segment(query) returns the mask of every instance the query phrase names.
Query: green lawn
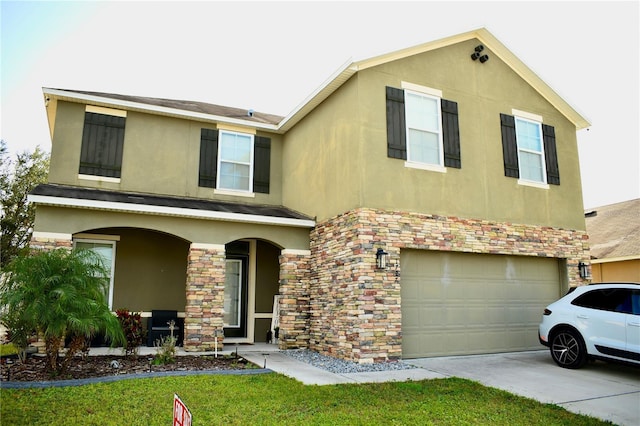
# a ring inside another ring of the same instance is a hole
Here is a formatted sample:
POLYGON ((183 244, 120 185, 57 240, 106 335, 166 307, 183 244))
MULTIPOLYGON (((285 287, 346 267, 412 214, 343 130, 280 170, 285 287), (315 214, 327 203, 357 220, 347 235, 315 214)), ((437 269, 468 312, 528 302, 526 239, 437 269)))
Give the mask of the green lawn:
POLYGON ((4 389, 0 390, 0 421, 2 425, 171 425, 173 396, 176 392, 192 412, 194 425, 298 424, 355 425, 497 424, 512 425, 586 425, 607 424, 594 419, 576 415, 554 405, 546 405, 499 390, 485 387, 475 382, 456 378, 397 383, 321 386, 305 386, 294 380, 278 374, 262 374, 246 376, 230 376, 220 375, 123 380, 118 382, 74 387, 18 390, 4 389))

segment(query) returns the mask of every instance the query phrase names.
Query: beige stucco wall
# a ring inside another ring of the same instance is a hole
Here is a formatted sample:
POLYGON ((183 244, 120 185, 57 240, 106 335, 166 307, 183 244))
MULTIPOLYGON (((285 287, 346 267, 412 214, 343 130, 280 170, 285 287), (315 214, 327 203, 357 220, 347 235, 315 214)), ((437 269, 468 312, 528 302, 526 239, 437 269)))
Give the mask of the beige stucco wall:
MULTIPOLYGON (((276 134, 258 133, 271 139, 271 161, 270 194, 256 194, 254 198, 214 194, 214 188, 198 187, 200 136, 202 128, 215 129, 215 124, 147 114, 131 111, 127 113, 121 175, 120 183, 104 182, 92 180, 79 179, 78 175, 84 119, 85 105, 61 101, 57 103, 56 125, 52 143, 52 151, 49 178, 50 183, 99 188, 103 189, 222 200, 261 204, 282 205, 282 168, 281 164, 282 150, 281 136, 276 134)), ((256 131, 247 129, 248 134, 256 131)))
POLYGON ((592 278, 592 282, 596 283, 601 282, 635 282, 640 283, 640 259, 628 259, 616 261, 596 263, 592 261, 591 266, 592 278))
POLYGON ((242 223, 226 221, 202 220, 170 216, 150 215, 46 206, 37 206, 34 230, 38 232, 74 234, 98 228, 129 227, 159 231, 181 238, 189 242, 222 245, 232 241, 248 238, 263 239, 283 248, 295 250, 309 250, 309 229, 303 228, 242 223))
POLYGON ((473 40, 360 71, 286 135, 283 157, 284 193, 283 198, 285 205, 322 220, 356 207, 370 207, 550 226, 585 230, 575 127, 492 52, 484 50, 491 58, 484 65, 468 57, 478 42, 473 40), (403 81, 442 90, 443 98, 458 102, 462 163, 462 169, 447 168, 445 173, 406 168, 403 160, 387 158, 385 85, 400 88, 403 81), (548 189, 519 185, 517 179, 504 177, 501 135, 499 113, 511 114, 513 108, 542 116, 544 123, 555 127, 561 182, 560 186, 550 185, 548 189))

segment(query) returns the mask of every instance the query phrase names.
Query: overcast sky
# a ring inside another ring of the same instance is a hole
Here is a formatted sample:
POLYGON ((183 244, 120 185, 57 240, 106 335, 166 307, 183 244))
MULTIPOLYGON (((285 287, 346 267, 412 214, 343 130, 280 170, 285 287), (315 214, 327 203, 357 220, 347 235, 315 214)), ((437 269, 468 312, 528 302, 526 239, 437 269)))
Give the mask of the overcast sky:
POLYGON ((13 153, 40 146, 49 151, 51 146, 41 87, 83 90, 201 101, 282 115, 287 115, 348 60, 358 60, 482 27, 486 28, 593 124, 589 129, 578 132, 585 209, 640 197, 639 99, 640 14, 638 1, 616 2, 456 2, 230 2, 14 2, 1 0, 1 84, 0 135, 13 153))

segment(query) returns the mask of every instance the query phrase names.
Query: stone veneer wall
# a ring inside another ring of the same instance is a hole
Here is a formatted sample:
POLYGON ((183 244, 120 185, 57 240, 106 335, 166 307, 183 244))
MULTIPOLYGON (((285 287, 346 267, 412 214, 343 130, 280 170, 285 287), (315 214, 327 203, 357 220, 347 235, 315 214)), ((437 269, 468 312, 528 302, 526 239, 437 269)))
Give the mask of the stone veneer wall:
POLYGON ((309 271, 310 252, 304 252, 283 250, 279 258, 280 268, 280 283, 279 292, 281 296, 280 300, 279 335, 279 349, 287 349, 308 348, 309 340, 309 323, 310 307, 309 284, 309 271))
POLYGON ((41 250, 52 250, 58 248, 64 248, 73 249, 73 242, 71 238, 67 239, 56 238, 56 237, 41 236, 33 235, 30 241, 30 249, 41 250))
POLYGON ((183 345, 186 351, 206 351, 215 349, 216 330, 220 333, 218 337, 218 351, 223 348, 223 317, 225 274, 226 265, 225 260, 225 246, 216 246, 192 244, 188 256, 187 273, 184 341, 183 345))
POLYGON ((392 264, 399 265, 401 248, 493 254, 532 256, 566 259, 569 286, 585 284, 579 275, 578 266, 579 261, 589 263, 588 237, 585 231, 571 230, 550 227, 496 222, 404 212, 359 209, 341 215, 317 225, 311 233, 311 293, 310 348, 325 354, 362 363, 368 363, 400 359, 402 351, 400 281, 393 269, 380 271, 375 269, 375 251, 379 246, 390 253, 392 264))

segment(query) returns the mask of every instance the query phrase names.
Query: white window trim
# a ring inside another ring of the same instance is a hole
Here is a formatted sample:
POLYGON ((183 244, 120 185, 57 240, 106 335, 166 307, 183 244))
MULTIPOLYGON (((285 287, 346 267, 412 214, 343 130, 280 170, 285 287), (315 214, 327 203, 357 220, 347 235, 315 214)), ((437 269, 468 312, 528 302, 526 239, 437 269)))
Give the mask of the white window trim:
MULTIPOLYGON (((426 91, 418 91, 407 89, 405 89, 405 94, 408 93, 433 99, 437 101, 438 121, 438 143, 440 146, 438 152, 439 159, 438 157, 439 164, 425 163, 410 160, 411 156, 411 144, 409 141, 409 124, 405 123, 406 127, 405 132, 407 140, 407 158, 410 159, 405 162, 405 167, 410 167, 418 169, 441 172, 444 168, 444 142, 442 138, 442 104, 441 106, 442 96, 437 96, 431 93, 427 93, 426 91)), ((405 101, 405 115, 407 106, 405 101)), ((439 95, 443 95, 441 91, 439 95)), ((425 129, 417 129, 421 131, 425 129)), ((431 89, 435 91, 437 89, 431 89)))
POLYGON ((442 98, 443 95, 441 90, 403 81, 402 80, 401 85, 401 89, 417 92, 435 97, 442 98))
POLYGON ((109 280, 108 301, 108 309, 113 310, 113 298, 114 282, 115 272, 116 250, 116 241, 120 241, 119 240, 119 236, 115 239, 117 237, 109 236, 114 238, 111 240, 94 238, 95 239, 81 238, 73 238, 73 244, 74 250, 76 247, 76 243, 80 242, 83 243, 110 244, 112 247, 112 252, 111 267, 109 280))
POLYGON ((78 174, 78 179, 81 180, 86 180, 102 182, 117 183, 121 183, 121 178, 103 177, 105 176, 94 175, 78 174))
POLYGON ((533 154, 540 155, 542 166, 542 182, 522 178, 518 179, 518 184, 534 187, 548 189, 546 165, 546 155, 544 147, 544 137, 542 129, 542 118, 541 116, 516 110, 513 110, 514 114, 517 111, 518 115, 514 115, 516 132, 516 141, 518 152, 518 156, 519 174, 522 175, 522 171, 520 168, 521 163, 520 160, 520 152, 524 152, 533 154), (518 119, 529 123, 536 124, 539 128, 541 152, 539 152, 528 149, 521 148, 517 135, 518 135, 518 119))
POLYGON ((549 184, 533 181, 521 179, 518 179, 517 183, 519 184, 519 185, 532 187, 542 189, 548 189, 550 188, 549 184))
POLYGON ((254 194, 253 189, 254 158, 255 140, 255 136, 252 134, 232 131, 220 129, 218 137, 219 142, 218 145, 218 151, 216 177, 216 191, 226 191, 228 195, 233 195, 248 194, 254 194), (249 163, 245 163, 226 161, 225 162, 236 164, 249 164, 249 186, 248 190, 241 190, 229 188, 224 188, 220 187, 221 181, 221 165, 223 161, 222 156, 222 135, 226 133, 227 134, 247 136, 250 137, 251 142, 250 157, 249 163))
POLYGON ((91 105, 86 105, 85 111, 91 113, 96 113, 100 114, 107 115, 122 117, 127 118, 127 111, 91 105))
MULTIPOLYGON (((441 102, 442 98, 442 91, 440 90, 402 81, 401 86, 406 92, 421 96, 437 100, 438 124, 439 161, 439 164, 426 163, 409 160, 411 157, 409 137, 409 126, 406 122, 405 132, 406 136, 407 160, 404 165, 409 168, 446 173, 446 168, 444 165, 444 151, 441 102)), ((406 100, 405 102, 405 115, 406 113, 406 100)))
POLYGON ((219 195, 239 196, 242 197, 255 198, 255 194, 254 192, 250 192, 238 190, 222 189, 214 189, 214 194, 219 195))
POLYGON ((422 170, 438 172, 443 173, 447 173, 447 168, 443 166, 431 164, 416 162, 406 161, 403 165, 407 168, 412 168, 422 170))

